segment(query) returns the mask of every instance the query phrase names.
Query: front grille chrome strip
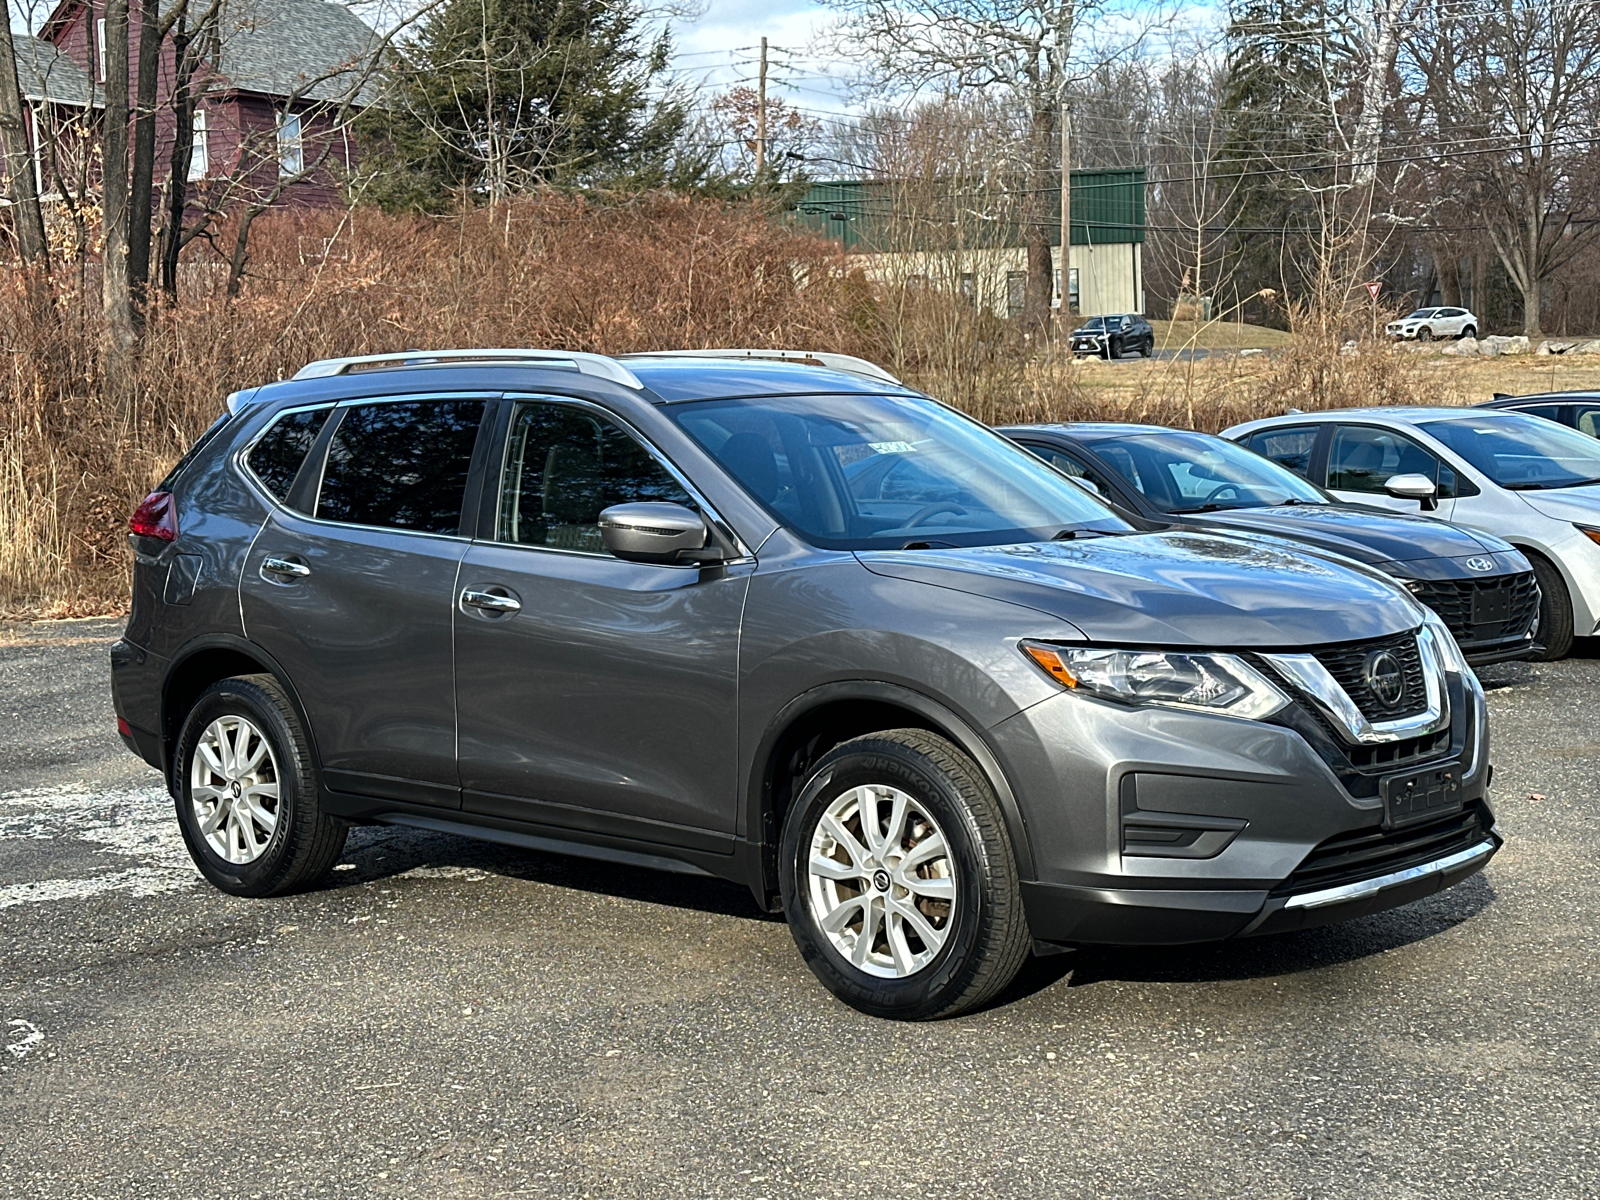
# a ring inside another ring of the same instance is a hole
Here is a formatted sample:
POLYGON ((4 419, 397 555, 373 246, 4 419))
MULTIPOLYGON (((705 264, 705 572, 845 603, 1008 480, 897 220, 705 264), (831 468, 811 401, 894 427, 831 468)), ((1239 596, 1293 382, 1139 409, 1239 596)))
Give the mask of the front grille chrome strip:
POLYGON ((1283 907, 1312 909, 1370 897, 1385 889, 1434 874, 1449 871, 1488 855, 1496 849, 1496 842, 1492 837, 1466 849, 1431 862, 1397 871, 1372 879, 1290 897, 1283 907))
POLYGON ((1260 654, 1261 658, 1296 686, 1314 702, 1326 717, 1358 744, 1371 744, 1397 741, 1433 732, 1450 722, 1448 697, 1445 687, 1445 663, 1433 630, 1425 624, 1416 633, 1422 664, 1427 705, 1423 711, 1401 719, 1377 722, 1369 721, 1344 689, 1321 662, 1312 654, 1260 654))

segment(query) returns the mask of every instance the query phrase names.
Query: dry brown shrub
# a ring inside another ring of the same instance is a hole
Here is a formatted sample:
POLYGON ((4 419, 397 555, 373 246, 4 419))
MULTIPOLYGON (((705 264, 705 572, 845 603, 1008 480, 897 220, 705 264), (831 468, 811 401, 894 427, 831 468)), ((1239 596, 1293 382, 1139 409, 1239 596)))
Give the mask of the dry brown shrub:
POLYGON ((314 358, 422 347, 531 346, 610 352, 725 346, 808 348, 871 354, 877 327, 871 291, 834 245, 776 223, 758 209, 654 195, 607 207, 553 195, 442 219, 396 218, 373 211, 275 214, 257 221, 245 294, 231 303, 220 293, 226 272, 198 263, 188 271, 183 302, 153 307, 133 377, 108 387, 96 349, 101 326, 92 270, 87 299, 70 280, 57 280, 53 308, 31 311, 17 279, 0 287, 0 342, 9 354, 0 379, 0 613, 85 612, 116 606, 126 595, 124 535, 128 513, 195 435, 215 418, 231 390, 288 376, 314 358))

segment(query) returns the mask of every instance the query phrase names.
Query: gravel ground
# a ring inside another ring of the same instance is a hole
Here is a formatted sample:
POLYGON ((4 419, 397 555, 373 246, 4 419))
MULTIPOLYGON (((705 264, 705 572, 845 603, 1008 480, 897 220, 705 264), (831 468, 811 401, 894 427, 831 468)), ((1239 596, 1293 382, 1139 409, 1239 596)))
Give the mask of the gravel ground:
POLYGON ((837 1004, 804 969, 784 928, 733 886, 399 830, 358 830, 325 891, 272 901, 233 900, 202 884, 181 847, 158 777, 123 750, 112 729, 105 654, 114 623, 33 626, 0 642, 0 1197, 957 1196, 1232 1197, 1600 1197, 1600 820, 1600 729, 1595 720, 1600 647, 1562 664, 1490 667, 1498 814, 1510 843, 1482 876, 1404 909, 1313 932, 1182 950, 1084 952, 1033 961, 1001 1003, 970 1017, 920 1027, 875 1021, 837 1004))

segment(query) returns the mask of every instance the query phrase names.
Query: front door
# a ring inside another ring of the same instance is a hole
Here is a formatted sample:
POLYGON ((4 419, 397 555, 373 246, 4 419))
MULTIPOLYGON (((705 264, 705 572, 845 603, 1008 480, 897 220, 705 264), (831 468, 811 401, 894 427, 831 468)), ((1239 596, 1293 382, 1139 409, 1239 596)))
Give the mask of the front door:
POLYGON ((655 454, 608 413, 581 402, 525 398, 512 411, 504 452, 493 539, 475 542, 463 563, 456 605, 456 685, 464 807, 470 811, 603 834, 690 847, 727 850, 736 811, 736 678, 739 626, 750 566, 738 565, 721 572, 624 562, 605 552, 596 520, 605 506, 636 501, 698 502, 655 454))
POLYGON ((457 574, 468 545, 460 530, 469 469, 486 405, 484 398, 427 398, 361 403, 337 409, 295 491, 308 491, 303 513, 280 507, 271 514, 251 548, 240 587, 246 635, 280 662, 294 685, 306 712, 326 783, 332 790, 414 803, 459 808, 452 687, 452 614, 457 574))
POLYGON ((1326 488, 1340 499, 1413 514, 1419 513, 1448 520, 1457 492, 1455 472, 1430 451, 1400 432, 1378 426, 1340 425, 1334 429, 1328 452, 1326 488), (1435 482, 1437 509, 1425 511, 1420 500, 1391 496, 1383 486, 1392 476, 1417 473, 1435 482))

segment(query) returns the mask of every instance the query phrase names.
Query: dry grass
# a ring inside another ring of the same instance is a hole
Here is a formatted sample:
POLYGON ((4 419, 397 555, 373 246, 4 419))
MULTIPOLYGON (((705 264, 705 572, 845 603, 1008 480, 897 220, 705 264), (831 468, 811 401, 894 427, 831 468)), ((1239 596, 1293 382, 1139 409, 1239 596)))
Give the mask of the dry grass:
POLYGON ((1285 346, 1291 337, 1286 331, 1234 321, 1195 322, 1191 321, 1151 321, 1158 349, 1192 348, 1210 350, 1223 350, 1247 348, 1272 349, 1285 346))
POLYGON ((1292 336, 1220 322, 1185 332, 1214 350, 1231 341, 1270 344, 1266 355, 1215 354, 1197 362, 1085 363, 1023 339, 1016 327, 946 293, 883 291, 853 272, 838 247, 774 223, 759 209, 651 195, 611 208, 553 196, 434 221, 371 213, 282 215, 258 221, 251 280, 237 303, 201 291, 178 307, 154 309, 139 358, 130 370, 108 380, 98 354, 99 304, 59 282, 47 312, 31 310, 15 277, 0 286, 0 433, 0 616, 66 616, 117 611, 126 598, 126 515, 237 388, 281 378, 313 358, 418 347, 537 346, 616 353, 650 349, 737 346, 826 349, 865 355, 914 384, 992 423, 1105 418, 1213 429, 1281 411, 1386 403, 1474 403, 1492 392, 1600 385, 1600 362, 1575 359, 1462 360, 1423 355, 1375 341, 1341 354, 1341 321, 1291 313, 1292 336), (330 253, 303 256, 327 241, 330 253))

